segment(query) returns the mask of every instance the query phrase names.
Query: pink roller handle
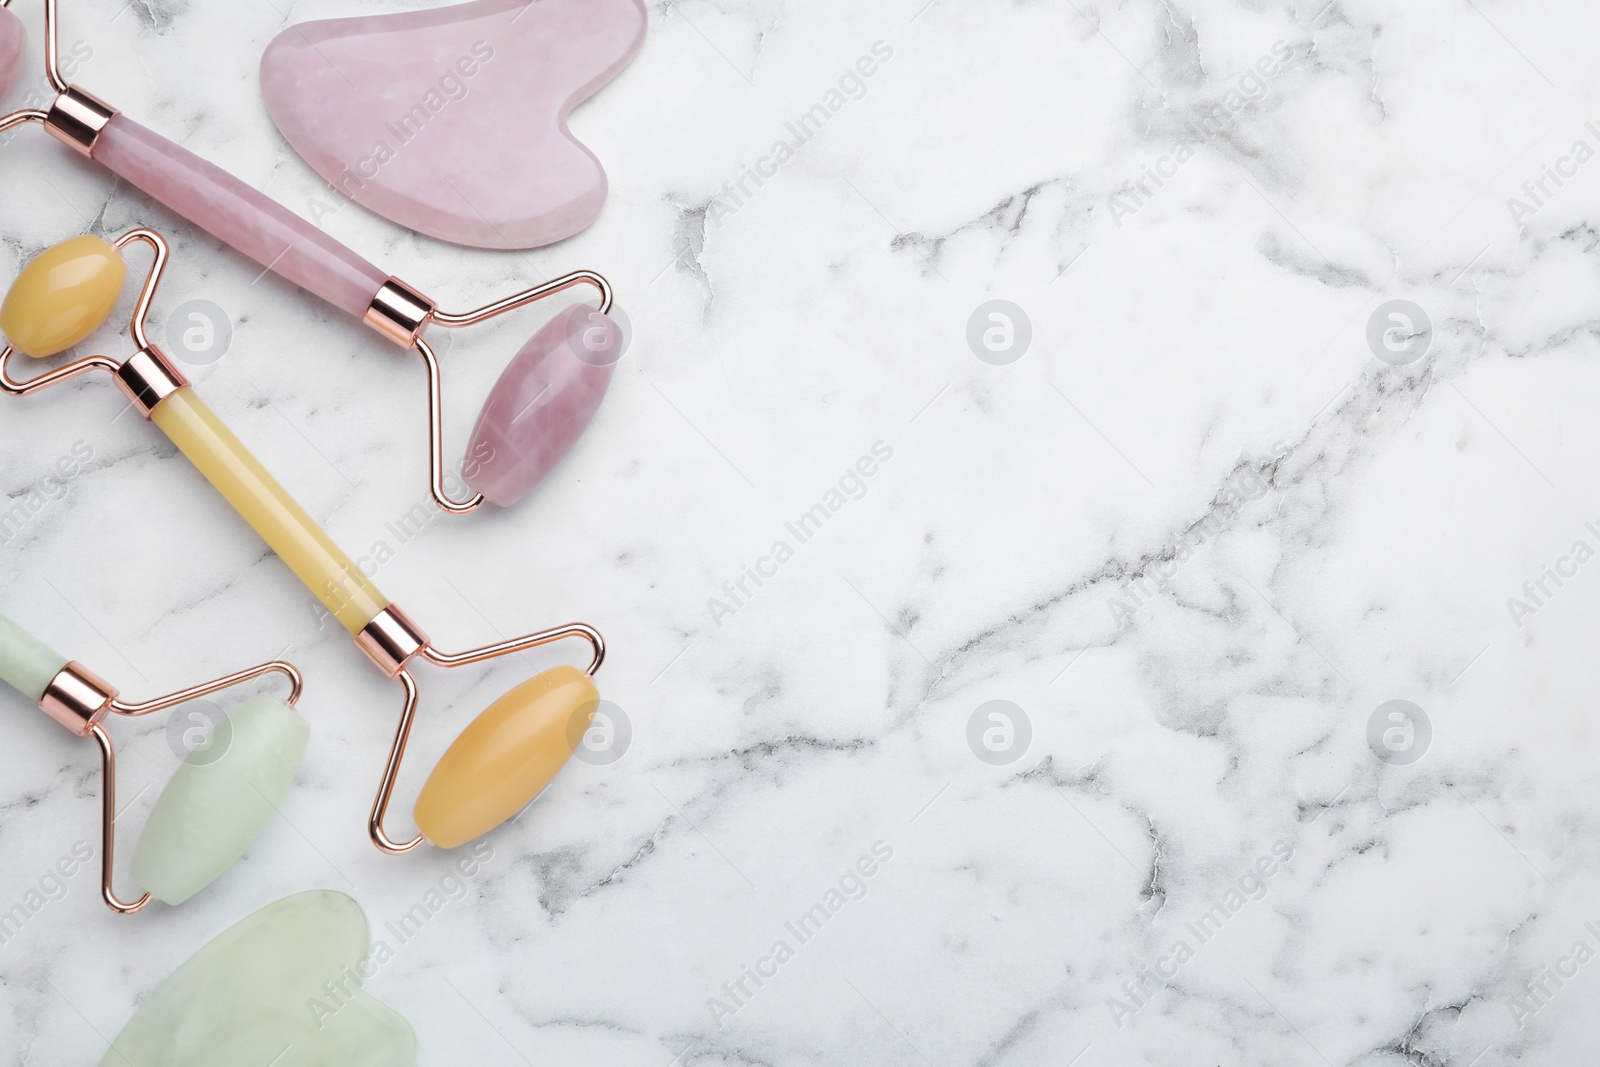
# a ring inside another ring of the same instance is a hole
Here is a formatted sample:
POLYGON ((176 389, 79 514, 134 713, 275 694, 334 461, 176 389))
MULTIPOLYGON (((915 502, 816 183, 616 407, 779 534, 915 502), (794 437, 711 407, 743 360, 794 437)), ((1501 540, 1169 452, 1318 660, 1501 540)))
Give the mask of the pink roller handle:
POLYGON ((95 145, 92 157, 124 180, 271 271, 355 317, 362 318, 389 276, 296 214, 212 164, 120 114, 103 129, 95 145))

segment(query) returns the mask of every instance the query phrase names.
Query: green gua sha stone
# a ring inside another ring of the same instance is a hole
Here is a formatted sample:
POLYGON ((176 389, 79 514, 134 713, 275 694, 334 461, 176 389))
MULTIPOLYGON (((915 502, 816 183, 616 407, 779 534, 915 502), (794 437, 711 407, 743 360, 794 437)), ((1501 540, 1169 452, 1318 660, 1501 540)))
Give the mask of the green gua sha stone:
POLYGON ((135 848, 132 877, 155 897, 170 905, 178 905, 211 883, 238 859, 271 819, 293 780, 307 746, 310 728, 296 711, 271 696, 262 694, 236 711, 227 721, 225 750, 219 755, 205 748, 190 752, 159 797, 135 848))
POLYGON ((222 933, 188 960, 145 1000, 100 1062, 100 1067, 341 1067, 415 1067, 415 1035, 404 1018, 358 988, 363 967, 370 974, 380 959, 372 954, 367 920, 358 903, 342 893, 320 890, 292 895, 265 907, 222 933))

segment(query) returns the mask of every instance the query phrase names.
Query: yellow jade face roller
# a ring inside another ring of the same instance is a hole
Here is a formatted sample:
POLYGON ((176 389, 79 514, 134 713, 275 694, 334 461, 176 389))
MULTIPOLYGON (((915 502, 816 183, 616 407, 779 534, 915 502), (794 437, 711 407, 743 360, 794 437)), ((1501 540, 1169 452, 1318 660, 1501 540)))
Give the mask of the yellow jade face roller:
POLYGON ((604 640, 593 627, 574 623, 458 654, 440 652, 414 623, 378 589, 204 403, 170 359, 148 339, 144 325, 169 254, 167 242, 154 231, 137 228, 109 243, 95 236, 78 237, 42 253, 24 268, 0 307, 0 329, 11 343, 0 354, 0 389, 20 397, 96 370, 105 370, 147 419, 161 429, 353 636, 364 654, 405 689, 404 706, 369 820, 369 837, 385 853, 405 853, 427 841, 448 849, 469 842, 515 815, 543 790, 570 758, 599 705, 592 678, 605 658, 604 640), (420 834, 402 843, 389 838, 383 826, 419 701, 418 687, 409 667, 416 659, 447 668, 477 663, 567 638, 586 639, 594 654, 585 670, 563 665, 527 680, 490 705, 451 745, 424 784, 413 812, 420 834), (84 340, 106 319, 117 300, 127 271, 120 252, 134 242, 151 247, 155 260, 136 302, 130 329, 137 351, 122 362, 96 354, 24 382, 12 378, 9 365, 18 351, 38 359, 56 355, 84 340))
POLYGON ((109 908, 124 915, 140 911, 154 896, 169 904, 179 904, 212 882, 241 855, 267 824, 293 780, 306 748, 310 728, 294 709, 302 690, 302 677, 292 665, 274 661, 139 704, 122 701, 116 688, 79 663, 69 660, 6 617, 0 614, 0 679, 77 737, 93 737, 101 750, 104 782, 102 790, 102 897, 109 908), (163 790, 136 845, 132 875, 147 891, 130 903, 119 898, 112 887, 117 810, 115 748, 103 724, 108 715, 141 716, 164 710, 269 674, 280 673, 291 681, 291 691, 286 703, 262 694, 229 717, 225 744, 213 738, 220 751, 194 748, 163 790))

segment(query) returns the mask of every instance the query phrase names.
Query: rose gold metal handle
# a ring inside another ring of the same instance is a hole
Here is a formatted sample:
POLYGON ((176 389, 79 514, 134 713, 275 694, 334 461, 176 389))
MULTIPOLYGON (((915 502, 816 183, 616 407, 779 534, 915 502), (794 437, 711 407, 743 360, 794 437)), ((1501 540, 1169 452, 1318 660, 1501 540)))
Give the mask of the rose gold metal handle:
POLYGON ((106 370, 114 375, 120 366, 118 362, 103 356, 93 356, 75 361, 54 371, 26 381, 19 381, 9 375, 9 362, 16 353, 13 346, 8 345, 0 353, 0 389, 12 396, 25 396, 75 378, 95 370, 106 370))
POLYGON ((423 360, 427 379, 429 431, 430 491, 437 506, 449 514, 465 514, 475 511, 485 503, 485 497, 480 492, 466 500, 458 502, 449 497, 445 484, 445 462, 443 448, 443 412, 441 373, 438 360, 431 346, 418 336, 413 343, 413 347, 423 360))
POLYGON ((369 835, 375 846, 387 854, 398 855, 409 852, 425 843, 425 837, 419 833, 408 841, 401 843, 389 838, 384 827, 400 765, 404 757, 419 701, 418 687, 413 675, 403 669, 395 676, 405 689, 405 701, 401 716, 369 819, 369 835))
POLYGON ((103 899, 107 906, 119 914, 133 914, 146 906, 152 895, 147 891, 135 901, 127 902, 118 898, 113 888, 113 875, 115 844, 115 821, 118 815, 116 803, 116 763, 114 747, 109 736, 101 725, 95 724, 90 731, 101 751, 103 772, 102 805, 102 870, 101 887, 103 899))
POLYGON ((579 285, 591 285, 599 292, 601 299, 600 312, 607 315, 613 306, 614 294, 609 282, 601 275, 593 271, 579 270, 525 290, 504 299, 469 312, 456 314, 435 310, 430 320, 445 328, 462 328, 478 324, 579 285))
POLYGON ((167 709, 273 673, 282 674, 290 683, 290 694, 284 703, 291 707, 295 706, 303 693, 304 685, 303 676, 297 668, 285 661, 272 661, 147 701, 138 703, 126 703, 117 698, 112 701, 111 712, 128 717, 136 717, 167 709))

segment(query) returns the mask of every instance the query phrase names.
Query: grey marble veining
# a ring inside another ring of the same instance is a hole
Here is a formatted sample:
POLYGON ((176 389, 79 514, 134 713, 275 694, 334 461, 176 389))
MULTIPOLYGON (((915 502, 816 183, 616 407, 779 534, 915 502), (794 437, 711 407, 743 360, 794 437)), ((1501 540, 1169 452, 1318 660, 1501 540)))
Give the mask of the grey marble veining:
MULTIPOLYGON (((682 1065, 1536 1065, 1591 1063, 1600 914, 1593 638, 1600 613, 1597 320, 1600 78, 1588 50, 1600 15, 1574 0, 1387 0, 654 3, 643 55, 571 123, 608 166, 612 198, 593 229, 552 249, 505 255, 448 248, 336 203, 269 125, 254 82, 260 51, 288 22, 394 8, 379 1, 60 0, 75 80, 234 172, 453 306, 582 266, 610 276, 634 336, 597 423, 547 484, 514 511, 405 525, 425 491, 422 370, 27 129, 0 148, 0 275, 65 236, 156 225, 176 246, 155 326, 188 299, 211 300, 233 320, 232 347, 193 375, 216 409, 440 643, 457 648, 573 618, 594 622, 612 645, 600 682, 632 734, 620 759, 575 763, 518 823, 491 836, 492 858, 368 983, 418 1027, 422 1063, 682 1065)), ((0 913, 38 889, 48 901, 0 946, 0 1046, 8 1063, 94 1063, 144 995, 209 937, 273 898, 315 886, 351 892, 382 932, 447 876, 449 855, 379 856, 363 826, 398 707, 397 694, 180 459, 101 382, 0 405, 0 507, 27 512, 0 540, 2 608, 139 696, 283 654, 305 669, 313 748, 279 820, 231 873, 186 906, 118 920, 99 904, 93 867, 40 889, 53 863, 97 834, 97 756, 13 699, 0 765, 0 913)), ((466 718, 552 653, 478 672, 431 673, 396 816, 466 718)), ((447 434, 464 445, 477 402, 544 312, 450 339, 447 434)), ((174 761, 157 721, 117 723, 133 828, 174 761)), ((37 0, 12 0, 37 33, 37 0)))

